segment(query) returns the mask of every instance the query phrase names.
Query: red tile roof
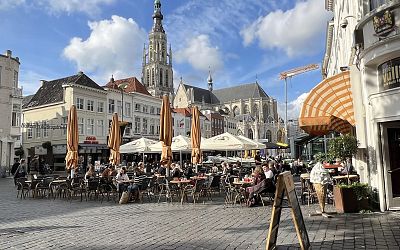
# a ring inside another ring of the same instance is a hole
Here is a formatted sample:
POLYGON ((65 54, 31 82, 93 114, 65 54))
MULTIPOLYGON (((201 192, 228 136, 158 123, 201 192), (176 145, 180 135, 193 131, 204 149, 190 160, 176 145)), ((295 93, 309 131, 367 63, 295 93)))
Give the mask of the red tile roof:
MULTIPOLYGON (((186 117, 190 117, 192 116, 191 112, 192 114, 192 109, 188 107, 186 108, 175 108, 171 110, 176 113, 180 113, 184 115, 186 117)), ((200 116, 202 117, 206 117, 206 118, 208 117, 204 116, 200 111, 200 116)))
POLYGON ((140 81, 135 77, 131 77, 129 78, 128 78, 116 80, 111 79, 104 87, 107 88, 119 90, 118 85, 122 83, 128 83, 128 85, 124 90, 125 93, 137 92, 142 94, 151 96, 151 95, 140 81))

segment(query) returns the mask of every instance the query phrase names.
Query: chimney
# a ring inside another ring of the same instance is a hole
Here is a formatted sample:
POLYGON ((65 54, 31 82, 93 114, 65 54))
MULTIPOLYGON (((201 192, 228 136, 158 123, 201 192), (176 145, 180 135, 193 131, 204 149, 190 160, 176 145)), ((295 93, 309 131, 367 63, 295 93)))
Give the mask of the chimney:
POLYGON ((6 56, 10 58, 11 58, 12 54, 12 51, 10 50, 6 50, 6 56))
POLYGON ((40 80, 41 86, 42 86, 48 81, 45 80, 40 80))

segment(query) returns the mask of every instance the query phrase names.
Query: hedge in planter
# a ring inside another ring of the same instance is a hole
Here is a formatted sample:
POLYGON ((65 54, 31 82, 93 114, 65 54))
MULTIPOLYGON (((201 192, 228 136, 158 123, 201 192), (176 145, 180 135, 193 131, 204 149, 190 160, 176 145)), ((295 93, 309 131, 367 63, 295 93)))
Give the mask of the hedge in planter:
POLYGON ((370 193, 369 189, 368 184, 360 183, 354 183, 350 185, 338 185, 334 186, 334 193, 335 205, 337 212, 342 213, 353 212, 357 212, 361 210, 369 209, 369 201, 370 193))

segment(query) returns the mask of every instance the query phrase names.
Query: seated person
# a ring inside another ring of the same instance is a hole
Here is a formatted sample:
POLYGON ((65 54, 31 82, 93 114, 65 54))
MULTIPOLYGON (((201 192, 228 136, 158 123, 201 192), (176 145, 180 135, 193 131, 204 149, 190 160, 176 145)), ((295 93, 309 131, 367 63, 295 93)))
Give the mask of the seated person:
POLYGON ((219 170, 216 164, 214 162, 212 168, 212 173, 218 173, 219 170))
POLYGON ((145 187, 143 185, 144 182, 147 177, 143 171, 142 172, 140 168, 136 168, 135 171, 134 177, 133 178, 134 182, 130 185, 127 187, 128 193, 129 191, 131 198, 132 196, 134 200, 138 200, 139 196, 139 190, 141 189, 145 189, 145 187))
MULTIPOLYGON (((111 171, 110 176, 114 177, 115 176, 119 173, 118 172, 115 168, 115 166, 111 166, 111 171)), ((126 172, 126 167, 125 169, 125 174, 126 172)))
POLYGON ((354 168, 351 162, 351 160, 352 159, 348 158, 347 157, 346 162, 343 167, 341 171, 340 172, 341 176, 342 175, 352 174, 354 172, 354 168))
POLYGON ((175 167, 172 171, 172 176, 174 179, 178 179, 180 178, 182 174, 180 169, 178 165, 175 165, 175 167))
POLYGON ((129 180, 129 178, 127 174, 126 173, 126 169, 127 168, 123 167, 119 170, 121 171, 116 175, 117 189, 120 192, 126 191, 127 187, 129 183, 127 183, 129 180))
POLYGON ((166 169, 162 164, 158 169, 158 173, 159 175, 164 176, 166 175, 166 169))
POLYGON ((185 173, 186 178, 189 178, 193 176, 194 175, 192 166, 190 165, 192 164, 187 164, 186 170, 185 173))
POLYGON ((274 178, 274 174, 272 170, 272 165, 274 165, 270 162, 269 164, 263 164, 262 168, 265 176, 268 179, 272 179, 274 178))
POLYGON ((93 165, 89 164, 89 168, 84 177, 85 180, 87 180, 91 178, 95 177, 95 169, 93 165))
POLYGON ((111 176, 112 169, 111 165, 109 166, 103 170, 103 171, 101 175, 102 177, 106 177, 106 178, 111 176))
POLYGON ((265 189, 265 175, 263 169, 259 166, 257 166, 254 171, 253 176, 253 182, 251 187, 247 187, 246 190, 246 196, 248 199, 247 203, 250 206, 256 205, 258 203, 258 199, 255 195, 265 189))

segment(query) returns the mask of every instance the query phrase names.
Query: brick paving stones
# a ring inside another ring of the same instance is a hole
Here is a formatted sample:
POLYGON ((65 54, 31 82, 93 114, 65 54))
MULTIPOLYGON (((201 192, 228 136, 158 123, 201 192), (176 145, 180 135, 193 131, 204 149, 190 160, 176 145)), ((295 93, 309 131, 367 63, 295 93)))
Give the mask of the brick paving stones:
MULTIPOLYGON (((0 179, 0 249, 161 249, 265 249, 266 237, 268 230, 271 206, 250 208, 237 206, 224 206, 222 198, 194 205, 175 203, 171 204, 148 202, 141 204, 134 203, 125 205, 119 205, 113 202, 85 201, 75 200, 69 201, 57 199, 17 199, 12 179, 0 179)), ((400 249, 400 213, 393 212, 362 214, 339 214, 330 219, 316 216, 307 216, 317 209, 316 205, 302 206, 303 215, 313 249, 400 249)), ((298 249, 299 247, 289 209, 283 209, 278 236, 279 249, 298 249)), ((329 204, 327 209, 334 210, 329 204)))

